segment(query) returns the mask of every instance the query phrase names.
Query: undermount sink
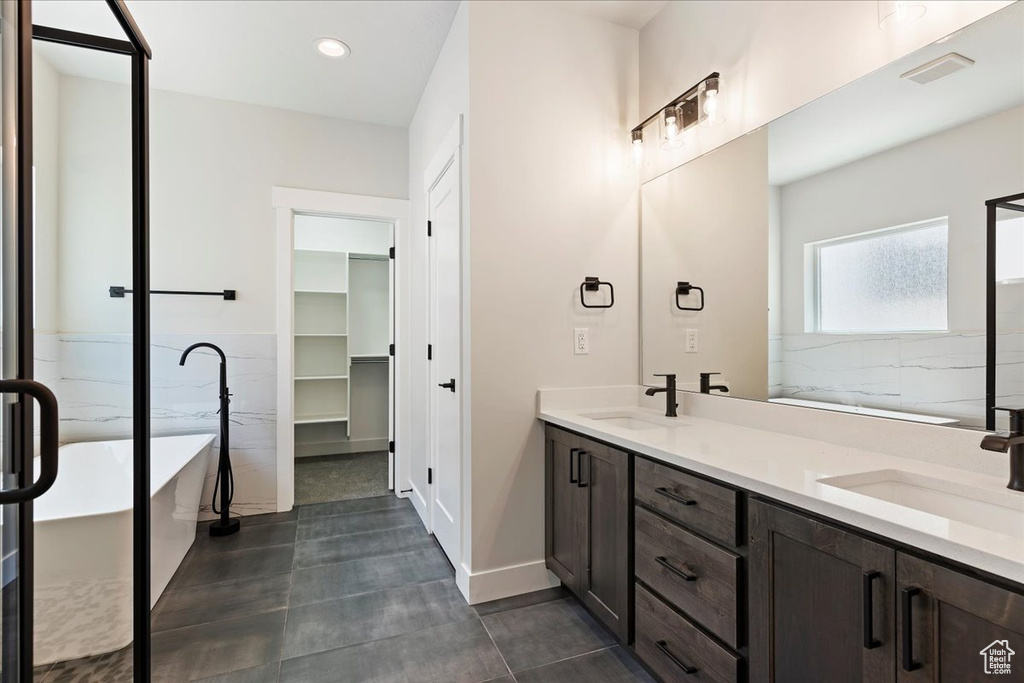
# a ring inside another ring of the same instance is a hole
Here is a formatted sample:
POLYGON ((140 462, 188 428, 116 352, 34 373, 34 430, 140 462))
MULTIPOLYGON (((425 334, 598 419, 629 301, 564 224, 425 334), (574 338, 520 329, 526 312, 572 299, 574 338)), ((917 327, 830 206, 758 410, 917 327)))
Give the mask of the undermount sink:
POLYGON ((630 413, 617 412, 619 413, 586 413, 582 414, 583 417, 600 422, 605 425, 636 431, 660 429, 667 426, 653 420, 649 421, 630 413))
POLYGON ((878 470, 869 472, 818 479, 819 483, 885 501, 958 522, 1019 538, 1024 537, 1024 495, 1004 489, 986 488, 899 470, 878 470))

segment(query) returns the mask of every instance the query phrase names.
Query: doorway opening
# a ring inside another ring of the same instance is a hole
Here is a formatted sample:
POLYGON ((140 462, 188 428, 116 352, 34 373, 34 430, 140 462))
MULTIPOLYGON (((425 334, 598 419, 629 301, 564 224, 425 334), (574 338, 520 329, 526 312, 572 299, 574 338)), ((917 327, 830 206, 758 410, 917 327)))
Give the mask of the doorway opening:
POLYGON ((394 243, 393 222, 341 216, 298 214, 294 217, 293 280, 294 312, 294 406, 295 504, 311 504, 385 495, 394 488, 389 450, 393 397, 390 347, 393 332, 394 292, 390 253, 394 243))

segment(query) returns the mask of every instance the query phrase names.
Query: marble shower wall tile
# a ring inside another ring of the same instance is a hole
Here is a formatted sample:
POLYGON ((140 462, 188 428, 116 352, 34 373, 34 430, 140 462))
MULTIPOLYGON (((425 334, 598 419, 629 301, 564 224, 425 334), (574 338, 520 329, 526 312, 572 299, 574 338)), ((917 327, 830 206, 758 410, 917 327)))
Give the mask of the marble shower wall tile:
POLYGON ((783 371, 782 367, 783 355, 783 344, 781 335, 770 335, 768 343, 768 353, 769 357, 768 372, 768 394, 771 399, 782 395, 782 389, 783 371))
MULTIPOLYGON (((861 405, 924 414, 957 418, 965 425, 984 426, 986 344, 984 332, 953 334, 908 334, 876 336, 800 334, 784 336, 782 341, 781 396, 861 405)), ((997 344, 997 386, 1000 404, 1024 405, 1024 331, 999 334, 997 344)))
MULTIPOLYGON (((219 359, 213 351, 200 349, 191 354, 185 367, 178 364, 182 350, 196 341, 209 341, 220 346, 228 357, 228 384, 232 393, 230 447, 236 486, 233 507, 240 515, 276 511, 276 336, 272 334, 156 335, 151 338, 151 423, 153 436, 219 431, 218 401, 219 359)), ((131 335, 61 334, 59 340, 59 381, 55 387, 61 402, 61 439, 64 443, 87 440, 131 438, 132 429, 131 335)), ((209 507, 216 476, 216 458, 212 460, 206 479, 201 516, 212 517, 209 507)))

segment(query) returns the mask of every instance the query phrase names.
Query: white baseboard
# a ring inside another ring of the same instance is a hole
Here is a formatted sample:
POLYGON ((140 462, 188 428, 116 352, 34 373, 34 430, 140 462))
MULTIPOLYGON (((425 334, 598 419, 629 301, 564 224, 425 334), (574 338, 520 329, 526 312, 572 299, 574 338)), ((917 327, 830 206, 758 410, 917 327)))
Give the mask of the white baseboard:
POLYGON ((477 604, 558 586, 561 582, 548 571, 543 560, 474 573, 470 573, 463 563, 459 566, 456 575, 457 586, 470 605, 477 604))

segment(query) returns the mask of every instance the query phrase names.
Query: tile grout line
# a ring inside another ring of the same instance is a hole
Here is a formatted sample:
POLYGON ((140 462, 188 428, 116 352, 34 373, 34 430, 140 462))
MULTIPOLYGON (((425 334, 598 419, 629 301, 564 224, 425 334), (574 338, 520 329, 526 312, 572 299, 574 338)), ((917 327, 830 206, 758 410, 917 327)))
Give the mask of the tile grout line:
POLYGON ((608 650, 614 649, 616 647, 620 647, 619 643, 601 647, 596 649, 560 659, 536 666, 525 669, 517 673, 523 674, 530 671, 534 671, 542 668, 584 657, 608 650))
POLYGON ((479 620, 488 637, 495 649, 498 653, 510 676, 516 681, 515 675, 512 671, 504 655, 484 622, 483 618, 478 615, 477 617, 479 620))

